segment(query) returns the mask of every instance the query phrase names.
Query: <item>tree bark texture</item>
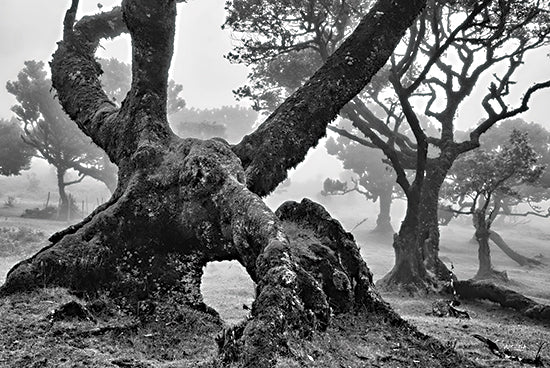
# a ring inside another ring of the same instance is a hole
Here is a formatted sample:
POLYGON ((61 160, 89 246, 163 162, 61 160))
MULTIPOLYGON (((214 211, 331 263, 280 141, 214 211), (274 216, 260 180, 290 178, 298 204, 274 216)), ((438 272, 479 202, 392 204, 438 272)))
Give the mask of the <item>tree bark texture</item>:
MULTIPOLYGON (((0 291, 3 295, 39 287, 57 285, 90 294, 107 293, 126 307, 143 300, 166 300, 205 309, 199 287, 203 266, 209 261, 239 260, 258 287, 250 318, 234 336, 233 342, 242 348, 234 358, 251 367, 275 366, 279 354, 285 354, 285 342, 290 333, 305 336, 328 325, 331 314, 364 308, 398 319, 372 288, 372 278, 351 236, 319 206, 309 201, 284 205, 275 215, 259 197, 270 192, 286 177, 286 171, 303 160, 307 152, 325 133, 326 125, 335 118, 340 108, 359 92, 389 57, 404 32, 426 3, 418 0, 378 1, 350 37, 309 81, 275 111, 258 129, 233 148, 222 140, 181 139, 170 130, 166 117, 166 96, 168 71, 172 54, 176 14, 176 0, 124 0, 119 8, 75 21, 78 0, 74 0, 64 19, 64 36, 51 62, 53 85, 66 112, 119 168, 119 182, 112 198, 80 223, 52 236, 51 243, 34 256, 16 265, 9 273, 0 291), (132 88, 118 109, 102 90, 99 78, 101 69, 94 56, 100 39, 116 37, 127 30, 132 37, 132 88)), ((233 344, 222 343, 221 357, 231 360, 224 352, 233 344)))
POLYGON ((438 208, 439 208, 439 192, 447 173, 451 166, 452 162, 447 155, 441 155, 447 159, 429 159, 426 168, 425 179, 422 186, 420 203, 419 208, 419 230, 417 243, 417 247, 422 251, 425 266, 427 270, 436 280, 449 281, 451 272, 439 258, 439 246, 440 238, 438 208))

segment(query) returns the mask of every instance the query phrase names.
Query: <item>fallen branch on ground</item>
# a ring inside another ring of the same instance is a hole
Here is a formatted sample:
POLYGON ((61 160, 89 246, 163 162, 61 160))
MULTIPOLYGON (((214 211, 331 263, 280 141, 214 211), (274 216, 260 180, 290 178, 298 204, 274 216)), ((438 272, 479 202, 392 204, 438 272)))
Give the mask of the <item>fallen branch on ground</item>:
POLYGON ((474 333, 473 337, 486 344, 485 345, 489 348, 492 353, 502 359, 506 359, 520 362, 523 364, 530 364, 535 366, 540 367, 544 366, 541 357, 541 353, 542 349, 546 343, 544 342, 540 344, 537 352, 535 358, 528 358, 522 357, 514 353, 507 349, 501 349, 496 343, 489 339, 483 336, 474 333))
POLYGON ((458 281, 454 283, 454 287, 457 293, 461 298, 468 299, 485 299, 499 304, 503 307, 513 309, 528 317, 543 321, 550 321, 550 306, 537 303, 533 300, 517 292, 497 286, 493 284, 484 282, 477 282, 470 280, 465 281, 458 281))

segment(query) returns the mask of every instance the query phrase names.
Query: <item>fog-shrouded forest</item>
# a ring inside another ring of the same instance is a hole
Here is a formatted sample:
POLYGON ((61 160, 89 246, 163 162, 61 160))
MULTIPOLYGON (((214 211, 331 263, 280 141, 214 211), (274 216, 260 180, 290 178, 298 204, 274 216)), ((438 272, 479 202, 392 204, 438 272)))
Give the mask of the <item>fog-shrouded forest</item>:
POLYGON ((36 0, 7 0, 0 17, 1 82, 0 103, 0 286, 0 367, 541 367, 550 365, 550 123, 546 112, 550 91, 550 4, 541 1, 491 0, 469 1, 384 0, 318 1, 109 0, 98 3, 73 0, 40 5, 36 0))

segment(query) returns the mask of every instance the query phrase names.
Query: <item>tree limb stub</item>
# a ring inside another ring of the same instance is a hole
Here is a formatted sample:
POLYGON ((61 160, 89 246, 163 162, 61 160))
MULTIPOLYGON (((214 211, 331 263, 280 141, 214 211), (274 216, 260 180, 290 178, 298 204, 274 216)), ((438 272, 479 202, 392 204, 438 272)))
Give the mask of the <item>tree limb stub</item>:
POLYGON ((377 2, 359 24, 355 30, 333 54, 328 58, 326 63, 310 78, 308 82, 291 96, 253 133, 247 136, 233 148, 243 163, 247 176, 247 186, 255 193, 263 196, 274 190, 277 185, 285 179, 287 170, 294 167, 303 160, 309 148, 314 146, 326 133, 326 126, 335 118, 342 107, 361 91, 378 69, 385 64, 408 27, 425 6, 425 1, 419 0, 382 1, 377 2), (352 45, 362 45, 357 48, 352 45), (309 99, 310 103, 304 104, 309 99))

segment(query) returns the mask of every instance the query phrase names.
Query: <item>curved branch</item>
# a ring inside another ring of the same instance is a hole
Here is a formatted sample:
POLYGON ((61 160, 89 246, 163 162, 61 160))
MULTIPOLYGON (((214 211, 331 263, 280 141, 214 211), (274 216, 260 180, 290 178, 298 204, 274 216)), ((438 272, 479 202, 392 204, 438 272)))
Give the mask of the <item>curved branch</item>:
POLYGON ((326 127, 336 116, 341 108, 363 89, 373 76, 386 62, 408 27, 425 6, 425 0, 399 1, 379 0, 362 20, 356 29, 328 59, 326 63, 313 75, 307 83, 290 97, 253 133, 246 137, 232 149, 241 160, 246 171, 247 185, 252 191, 260 195, 267 195, 281 182, 286 178, 287 170, 295 166, 303 160, 309 149, 317 144, 326 133, 326 127))
POLYGON ((117 7, 110 11, 86 17, 74 23, 78 1, 74 0, 71 7, 66 14, 64 22, 64 39, 60 42, 51 62, 53 86, 58 92, 60 102, 67 113, 92 140, 108 154, 112 162, 118 165, 122 160, 152 155, 150 148, 161 142, 165 143, 172 135, 166 119, 166 102, 168 71, 173 50, 176 9, 175 0, 160 3, 141 0, 123 0, 123 8, 117 7), (99 77, 102 72, 101 68, 94 55, 101 39, 116 37, 127 31, 131 33, 133 49, 133 79, 131 89, 119 110, 103 91, 99 77), (146 151, 145 155, 140 154, 142 149, 146 151))
POLYGON ((116 115, 118 110, 115 104, 109 100, 101 85, 99 78, 102 71, 95 59, 94 54, 102 38, 113 38, 127 31, 126 27, 122 20, 122 12, 120 6, 110 11, 83 18, 75 24, 75 16, 78 0, 73 0, 71 7, 67 12, 64 21, 64 39, 60 42, 51 62, 52 74, 52 85, 57 90, 60 103, 71 119, 75 121, 83 132, 92 138, 95 143, 106 150, 110 157, 114 156, 109 148, 106 137, 110 136, 109 131, 115 128, 106 123, 107 117, 116 115))

